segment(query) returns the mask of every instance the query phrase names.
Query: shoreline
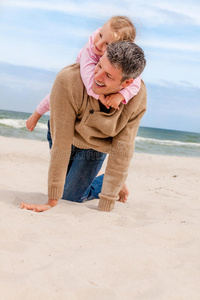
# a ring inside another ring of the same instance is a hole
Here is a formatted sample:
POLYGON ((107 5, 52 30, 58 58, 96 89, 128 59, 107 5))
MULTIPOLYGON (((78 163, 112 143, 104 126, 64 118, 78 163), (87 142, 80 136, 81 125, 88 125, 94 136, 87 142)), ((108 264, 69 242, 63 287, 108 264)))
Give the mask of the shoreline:
MULTIPOLYGON (((33 173, 28 171, 28 166, 32 167, 33 163, 37 164, 36 170, 38 166, 40 170, 40 175, 42 170, 46 172, 46 180, 47 182, 48 164, 49 164, 50 152, 49 148, 48 141, 31 140, 9 137, 0 136, 0 160, 6 167, 6 163, 13 164, 13 168, 15 165, 20 166, 24 166, 24 169, 29 173, 33 173)), ((168 155, 134 152, 130 165, 131 172, 133 172, 136 176, 144 171, 144 178, 147 171, 149 174, 151 170, 154 176, 158 171, 162 174, 169 172, 174 176, 178 177, 182 175, 181 171, 182 172, 186 172, 189 174, 186 176, 190 176, 190 170, 193 175, 198 177, 198 173, 200 168, 200 158, 196 157, 185 157, 172 155, 168 155), (195 173, 191 171, 195 169, 195 173)), ((104 172, 106 165, 106 159, 102 168, 104 172)))
MULTIPOLYGON (((137 149, 135 149, 134 153, 134 157, 136 155, 140 156, 139 155, 143 156, 147 155, 158 156, 175 157, 186 158, 195 158, 200 159, 200 155, 198 156, 190 156, 182 154, 177 155, 175 154, 165 153, 161 153, 143 152, 137 151, 137 149)), ((46 142, 48 143, 47 139, 43 140, 40 140, 36 138, 30 138, 20 137, 8 136, 0 135, 0 139, 3 138, 7 139, 11 139, 25 141, 32 141, 46 143, 46 142)))
POLYGON ((127 203, 116 202, 115 207, 110 213, 97 211, 98 199, 79 204, 60 199, 57 206, 43 213, 38 213, 19 209, 20 202, 39 203, 45 203, 47 199, 47 182, 49 158, 50 156, 48 142, 4 137, 0 136, 0 161, 1 165, 0 186, 0 203, 1 217, 0 221, 1 243, 0 251, 1 261, 1 274, 0 289, 3 300, 20 300, 27 297, 31 300, 42 299, 105 300, 109 299, 122 300, 143 299, 148 300, 157 299, 161 300, 178 299, 183 300, 198 299, 200 291, 199 284, 199 268, 198 264, 200 245, 199 192, 200 180, 199 176, 200 158, 135 153, 130 166, 127 182, 130 193, 127 203))

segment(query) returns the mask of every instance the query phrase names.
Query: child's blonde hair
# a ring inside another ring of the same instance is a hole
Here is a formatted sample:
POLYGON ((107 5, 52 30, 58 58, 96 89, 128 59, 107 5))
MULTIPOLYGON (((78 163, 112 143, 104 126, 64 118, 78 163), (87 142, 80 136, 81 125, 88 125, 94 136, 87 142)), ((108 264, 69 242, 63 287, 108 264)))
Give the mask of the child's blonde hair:
POLYGON ((114 16, 106 22, 110 24, 110 27, 113 32, 114 36, 114 38, 113 42, 125 40, 125 41, 129 41, 134 42, 136 35, 136 29, 131 21, 128 17, 122 16, 114 16))

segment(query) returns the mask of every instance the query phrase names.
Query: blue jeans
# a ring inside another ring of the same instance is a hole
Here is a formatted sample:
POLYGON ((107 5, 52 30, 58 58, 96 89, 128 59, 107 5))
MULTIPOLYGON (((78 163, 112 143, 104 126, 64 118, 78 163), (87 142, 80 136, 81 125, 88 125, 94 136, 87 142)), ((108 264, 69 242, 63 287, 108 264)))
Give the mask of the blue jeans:
MULTIPOLYGON (((80 149, 72 145, 70 158, 68 166, 62 199, 76 202, 80 202, 80 203, 85 201, 99 198, 98 194, 101 192, 102 184, 104 175, 99 175, 101 176, 96 177, 101 168, 103 162, 106 157, 106 154, 92 149, 80 149)), ((52 146, 52 142, 50 130, 50 125, 48 120, 48 126, 47 141, 48 139, 50 150, 52 146)))

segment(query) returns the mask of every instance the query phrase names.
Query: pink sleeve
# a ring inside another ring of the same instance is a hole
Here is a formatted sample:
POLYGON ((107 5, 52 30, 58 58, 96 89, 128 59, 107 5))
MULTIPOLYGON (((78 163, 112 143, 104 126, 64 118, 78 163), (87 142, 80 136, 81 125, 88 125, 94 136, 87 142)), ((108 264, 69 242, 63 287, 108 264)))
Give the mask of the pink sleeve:
POLYGON ((123 95, 125 100, 123 101, 122 102, 122 103, 127 104, 129 100, 133 97, 139 92, 141 83, 141 76, 140 76, 135 79, 134 80, 132 84, 131 84, 127 87, 123 89, 118 93, 121 93, 123 95))
POLYGON ((92 91, 92 86, 94 79, 94 70, 100 58, 100 56, 95 55, 94 51, 93 50, 93 41, 94 37, 96 34, 100 29, 99 29, 91 36, 90 36, 89 40, 80 53, 79 51, 80 59, 80 67, 81 77, 87 91, 87 93, 88 95, 93 97, 98 100, 99 96, 92 91))
POLYGON ((83 49, 81 49, 78 54, 76 61, 76 63, 80 63, 81 56, 83 49))
POLYGON ((50 94, 48 94, 39 104, 36 109, 37 112, 41 115, 45 114, 48 110, 49 112, 49 106, 50 94))

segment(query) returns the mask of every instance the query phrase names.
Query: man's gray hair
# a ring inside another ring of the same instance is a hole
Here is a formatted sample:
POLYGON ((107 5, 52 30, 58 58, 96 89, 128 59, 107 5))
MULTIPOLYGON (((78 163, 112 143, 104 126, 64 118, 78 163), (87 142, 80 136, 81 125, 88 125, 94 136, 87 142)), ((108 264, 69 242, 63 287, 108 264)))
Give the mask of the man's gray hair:
POLYGON ((110 62, 116 69, 121 70, 122 74, 122 82, 127 79, 132 78, 134 79, 138 77, 143 71, 145 67, 146 63, 146 59, 145 59, 143 50, 137 45, 135 43, 127 41, 120 41, 109 44, 106 50, 107 52, 107 57, 110 62))

